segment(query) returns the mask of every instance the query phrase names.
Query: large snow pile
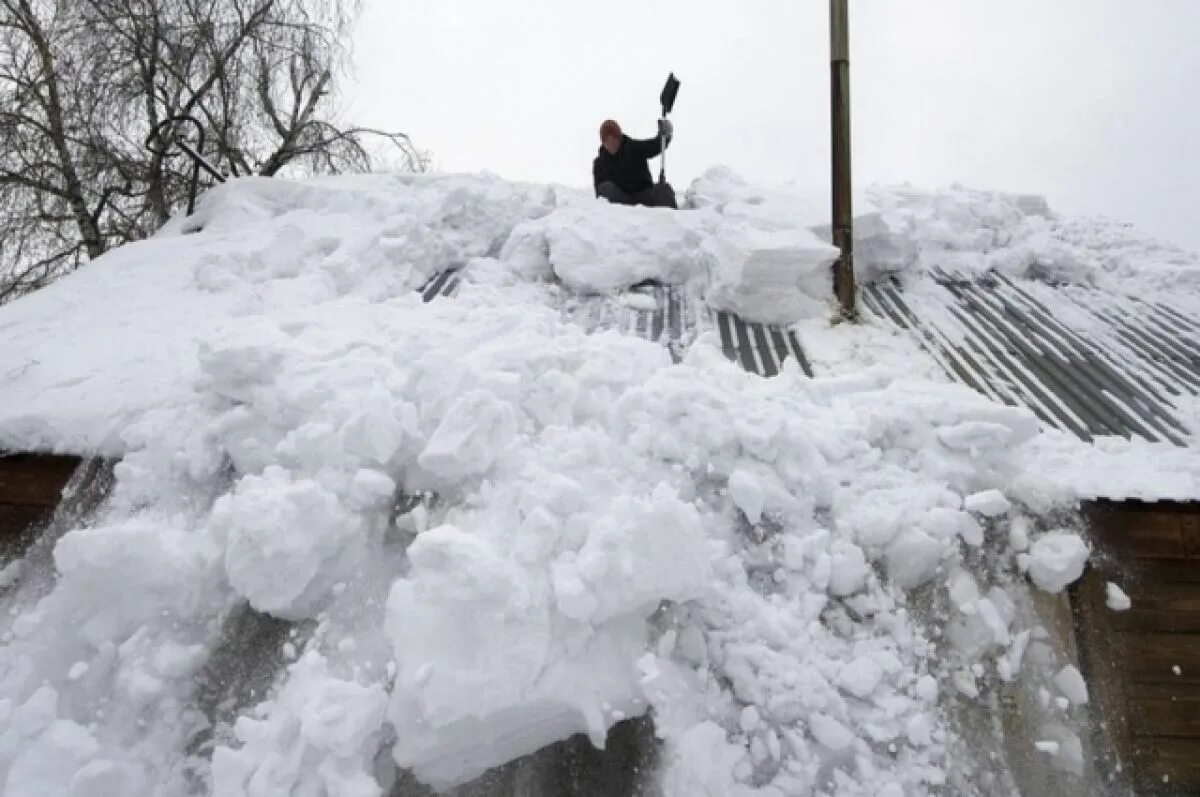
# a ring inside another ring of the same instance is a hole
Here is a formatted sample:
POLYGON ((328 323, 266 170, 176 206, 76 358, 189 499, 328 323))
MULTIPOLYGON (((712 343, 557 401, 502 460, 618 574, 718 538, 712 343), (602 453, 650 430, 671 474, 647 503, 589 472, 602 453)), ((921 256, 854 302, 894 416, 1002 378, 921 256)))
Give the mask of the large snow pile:
POLYGON ((903 186, 878 186, 867 191, 868 206, 879 214, 869 237, 874 241, 891 240, 910 256, 895 258, 895 250, 876 257, 870 251, 856 259, 865 280, 888 272, 938 269, 972 276, 992 270, 1008 275, 1057 283, 1088 284, 1129 282, 1136 291, 1177 287, 1200 288, 1200 255, 1186 252, 1138 234, 1127 225, 1101 219, 1066 219, 1053 212, 1041 196, 974 190, 957 186, 936 191, 903 186), (889 231, 885 234, 877 232, 880 224, 889 231))
MULTIPOLYGON (((44 595, 8 592, 0 657, 0 780, 5 794, 379 795, 378 752, 439 788, 580 730, 599 742, 613 722, 651 710, 665 749, 661 781, 667 796, 966 793, 991 775, 963 757, 945 705, 955 693, 973 700, 998 680, 1052 685, 1065 666, 1020 609, 1027 571, 1047 589, 1068 582, 1087 551, 1070 529, 1035 529, 1010 501, 1047 474, 1029 472, 1023 452, 1040 438, 1028 412, 996 406, 965 388, 916 377, 929 369, 914 351, 850 374, 807 379, 790 365, 771 381, 743 373, 705 336, 675 365, 661 346, 610 331, 588 334, 562 317, 544 267, 595 290, 649 275, 715 273, 737 262, 747 278, 788 251, 827 257, 806 231, 738 222, 728 206, 673 213, 610 208, 566 189, 513 184, 489 177, 356 177, 303 183, 239 179, 205 196, 198 215, 4 308, 0 440, 6 446, 121 455, 114 495, 86 527, 67 531, 53 553, 58 579, 44 595), (197 703, 195 679, 215 651, 224 617, 243 604, 299 625, 281 650, 290 663, 263 700, 236 706, 209 750, 193 748, 209 720, 197 703), (465 283, 457 298, 423 304, 414 289, 442 267, 466 263, 465 283), (947 614, 911 596, 932 593, 954 597, 947 614), (628 271, 610 284, 591 263, 628 271)), ((1062 769, 1078 769, 1070 700, 1045 705, 1062 769)), ((870 353, 873 331, 841 327, 844 349, 870 353)), ((789 271, 788 290, 814 290, 789 271)))
MULTIPOLYGON (((570 289, 583 293, 609 293, 649 279, 676 284, 692 284, 713 309, 728 310, 750 320, 784 323, 827 314, 830 295, 830 269, 839 252, 795 219, 786 224, 787 202, 770 205, 770 211, 747 215, 739 203, 715 204, 700 200, 684 211, 630 208, 586 201, 559 209, 539 219, 523 223, 513 233, 500 257, 523 277, 559 278, 570 289)), ((738 177, 716 169, 697 183, 739 185, 738 177)))

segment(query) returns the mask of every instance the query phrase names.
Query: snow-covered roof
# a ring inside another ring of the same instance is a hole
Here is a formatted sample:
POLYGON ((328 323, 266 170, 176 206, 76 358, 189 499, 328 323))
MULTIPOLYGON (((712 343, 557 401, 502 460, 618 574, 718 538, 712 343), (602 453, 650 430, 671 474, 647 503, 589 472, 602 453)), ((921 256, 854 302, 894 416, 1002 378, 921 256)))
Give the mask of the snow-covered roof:
MULTIPOLYGON (((568 188, 510 183, 490 175, 377 176, 309 181, 235 180, 205 195, 197 214, 0 310, 0 446, 120 456, 112 497, 83 527, 64 529, 50 571, 18 582, 0 615, 0 777, 7 793, 222 794, 379 793, 378 773, 389 760, 440 788, 577 731, 600 741, 613 722, 651 710, 665 748, 659 777, 664 795, 897 795, 949 789, 996 769, 993 746, 956 738, 948 695, 974 700, 1000 680, 1046 684, 1068 664, 1029 612, 1026 572, 1040 589, 1059 590, 1082 572, 1088 548, 1076 529, 1047 528, 1042 510, 1069 507, 1100 489, 1157 498, 1200 496, 1197 447, 1108 436, 1086 442, 948 379, 936 361, 888 323, 829 325, 831 248, 809 229, 804 202, 785 189, 762 189, 715 170, 692 186, 685 211, 615 208, 568 188), (221 704, 229 719, 205 715, 194 683, 221 646, 230 617, 246 613, 293 622, 277 652, 288 663, 262 702, 221 704), (947 601, 910 600, 909 590, 930 583, 947 601), (675 287, 631 290, 647 278, 675 287)), ((957 261, 1031 279, 1051 260, 1077 283, 1136 277, 1045 218, 1037 201, 957 190, 928 194, 885 191, 861 218, 863 275, 920 271, 952 250, 957 261)), ((1037 710, 1062 770, 1081 770, 1080 691, 1072 687, 1037 710)), ((1183 262, 1164 258, 1158 274, 1188 275, 1183 262)))

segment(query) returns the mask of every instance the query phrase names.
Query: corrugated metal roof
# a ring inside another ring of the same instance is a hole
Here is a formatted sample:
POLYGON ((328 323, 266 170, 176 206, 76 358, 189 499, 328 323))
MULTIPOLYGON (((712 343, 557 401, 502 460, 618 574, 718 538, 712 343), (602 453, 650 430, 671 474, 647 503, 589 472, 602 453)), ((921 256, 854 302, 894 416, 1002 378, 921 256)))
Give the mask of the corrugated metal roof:
POLYGON ((716 328, 725 355, 748 371, 766 377, 776 376, 788 357, 796 359, 805 374, 812 376, 811 368, 795 332, 787 327, 744 320, 733 313, 713 310, 681 286, 654 284, 632 291, 654 301, 654 309, 631 306, 617 297, 606 296, 584 297, 565 294, 562 309, 564 317, 589 329, 614 329, 666 345, 677 362, 681 359, 683 350, 703 331, 716 328))
POLYGON ((456 292, 461 283, 460 268, 455 267, 444 270, 436 274, 419 289, 424 302, 428 302, 439 296, 451 296, 456 292))
POLYGON ((1200 392, 1200 321, 1171 305, 1083 286, 1055 286, 993 274, 968 277, 940 272, 902 284, 892 279, 863 287, 863 301, 871 311, 908 331, 949 376, 1000 402, 1028 407, 1044 423, 1089 440, 1098 435, 1117 435, 1185 445, 1197 430, 1189 429, 1180 410, 1181 399, 1193 400, 1200 392))

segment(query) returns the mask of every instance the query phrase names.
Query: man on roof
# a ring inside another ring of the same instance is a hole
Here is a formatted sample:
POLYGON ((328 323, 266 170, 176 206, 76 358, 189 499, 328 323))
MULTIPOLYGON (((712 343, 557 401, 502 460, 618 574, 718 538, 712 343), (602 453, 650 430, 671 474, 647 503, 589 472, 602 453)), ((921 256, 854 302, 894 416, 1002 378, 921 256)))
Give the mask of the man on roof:
POLYGON ((593 165, 593 176, 596 195, 616 204, 677 208, 675 193, 668 182, 654 183, 647 160, 660 155, 673 136, 673 127, 668 119, 659 120, 659 137, 640 140, 625 135, 616 121, 610 119, 603 122, 600 129, 601 146, 593 165))

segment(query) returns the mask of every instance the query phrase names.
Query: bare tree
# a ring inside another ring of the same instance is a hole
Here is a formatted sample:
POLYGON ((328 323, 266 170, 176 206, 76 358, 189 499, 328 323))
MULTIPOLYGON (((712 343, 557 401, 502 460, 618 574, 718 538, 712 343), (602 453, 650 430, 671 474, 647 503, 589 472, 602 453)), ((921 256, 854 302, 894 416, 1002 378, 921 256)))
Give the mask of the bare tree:
POLYGON ((333 91, 345 64, 351 22, 358 8, 352 0, 0 0, 0 303, 41 286, 119 244, 145 237, 163 224, 189 193, 190 163, 172 155, 179 129, 168 120, 187 114, 198 120, 206 138, 209 158, 234 175, 310 174, 368 170, 386 155, 401 168, 417 171, 427 169, 428 159, 404 134, 340 125, 333 117, 333 91))

